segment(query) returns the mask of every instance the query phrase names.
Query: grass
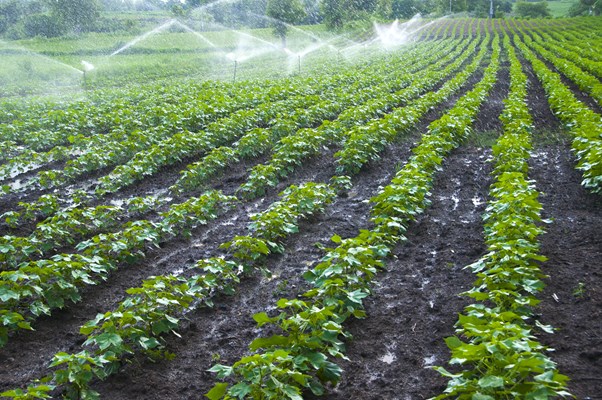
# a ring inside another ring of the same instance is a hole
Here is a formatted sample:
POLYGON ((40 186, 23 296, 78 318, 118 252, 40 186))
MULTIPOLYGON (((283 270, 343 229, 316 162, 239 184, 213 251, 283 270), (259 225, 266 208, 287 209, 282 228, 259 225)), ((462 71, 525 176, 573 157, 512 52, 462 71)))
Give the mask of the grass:
POLYGON ((493 130, 489 130, 487 131, 472 131, 468 137, 466 142, 469 146, 473 147, 482 148, 489 148, 493 146, 497 141, 501 132, 493 130))
POLYGON ((569 132, 561 127, 554 129, 547 128, 543 129, 536 129, 533 133, 533 144, 534 148, 540 148, 545 147, 549 145, 569 144, 572 138, 569 132))
POLYGON ((578 0, 547 0, 548 6, 552 17, 556 18, 567 17, 570 7, 574 4, 578 2, 578 0))

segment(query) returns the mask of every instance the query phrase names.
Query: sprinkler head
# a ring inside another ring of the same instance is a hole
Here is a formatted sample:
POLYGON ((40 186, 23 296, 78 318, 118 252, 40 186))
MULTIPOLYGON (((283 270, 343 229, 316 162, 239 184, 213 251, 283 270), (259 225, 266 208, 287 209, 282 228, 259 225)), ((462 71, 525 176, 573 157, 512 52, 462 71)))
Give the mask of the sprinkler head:
POLYGON ((96 68, 95 67, 94 65, 86 61, 82 60, 81 63, 84 69, 84 73, 85 72, 91 71, 96 68))

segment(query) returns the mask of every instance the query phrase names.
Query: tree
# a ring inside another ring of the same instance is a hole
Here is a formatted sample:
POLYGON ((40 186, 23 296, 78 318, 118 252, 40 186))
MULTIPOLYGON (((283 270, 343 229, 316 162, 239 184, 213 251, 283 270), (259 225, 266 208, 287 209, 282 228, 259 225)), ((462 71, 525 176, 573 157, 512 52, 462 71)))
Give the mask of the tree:
POLYGON ((547 2, 536 2, 532 3, 519 1, 520 2, 515 3, 515 12, 518 17, 529 18, 543 18, 551 16, 548 6, 547 2))
POLYGON ((26 17, 23 22, 24 26, 24 31, 27 37, 41 36, 50 38, 59 36, 63 33, 61 28, 54 17, 47 14, 34 14, 26 17))
POLYGON ((580 0, 573 4, 567 13, 572 17, 577 16, 592 15, 597 16, 601 14, 602 8, 602 2, 599 0, 580 0))
POLYGON ((344 22, 343 3, 341 0, 322 0, 321 5, 321 9, 325 25, 330 29, 337 29, 342 27, 344 22))
POLYGON ((370 21, 375 13, 380 17, 389 18, 392 13, 392 0, 322 0, 321 6, 324 22, 329 29, 336 29, 353 24, 354 21, 364 23, 370 21))
POLYGON ((272 23, 275 35, 281 38, 283 47, 286 47, 286 34, 288 30, 287 24, 294 24, 300 22, 306 15, 303 5, 300 0, 268 0, 266 10, 266 14, 273 19, 273 23, 272 23))
POLYGON ((48 3, 52 16, 56 18, 59 23, 67 29, 78 31, 87 30, 91 28, 100 16, 100 6, 97 0, 48 0, 48 3))
POLYGON ((377 5, 376 3, 375 14, 379 17, 385 19, 391 19, 393 15, 393 4, 392 0, 378 0, 377 5))

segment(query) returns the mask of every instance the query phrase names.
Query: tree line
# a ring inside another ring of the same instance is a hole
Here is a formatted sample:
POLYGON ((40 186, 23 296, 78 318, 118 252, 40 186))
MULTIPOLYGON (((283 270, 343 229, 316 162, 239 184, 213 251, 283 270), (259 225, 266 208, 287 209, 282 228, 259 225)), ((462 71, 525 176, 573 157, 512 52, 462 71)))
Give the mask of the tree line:
MULTIPOLYGON (((425 16, 439 16, 449 14, 464 13, 477 17, 489 17, 491 0, 236 0, 216 3, 211 0, 0 0, 0 35, 12 39, 37 36, 52 37, 85 32, 122 32, 135 33, 140 27, 140 14, 152 11, 163 11, 177 17, 200 21, 214 22, 229 27, 245 27, 258 28, 273 27, 277 35, 284 38, 287 30, 286 24, 314 24, 323 23, 327 28, 335 30, 353 29, 359 27, 369 27, 374 20, 387 21, 397 19, 407 19, 417 14, 425 16), (114 12, 129 12, 133 15, 128 18, 111 18, 114 12)), ((494 17, 500 17, 513 12, 515 16, 532 18, 550 16, 546 2, 535 2, 520 0, 493 0, 494 17)), ((600 15, 600 0, 577 0, 570 12, 571 16, 584 15, 600 15)))

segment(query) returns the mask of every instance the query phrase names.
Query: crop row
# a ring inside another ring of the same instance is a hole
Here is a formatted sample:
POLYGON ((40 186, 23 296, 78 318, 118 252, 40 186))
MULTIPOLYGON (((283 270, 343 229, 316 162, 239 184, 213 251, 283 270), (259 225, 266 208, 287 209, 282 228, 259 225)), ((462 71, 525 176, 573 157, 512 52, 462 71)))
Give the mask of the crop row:
POLYGON ((588 71, 598 78, 602 78, 602 62, 593 60, 591 60, 588 56, 584 57, 580 46, 572 46, 565 42, 559 43, 554 39, 554 35, 547 33, 539 28, 538 30, 532 30, 531 34, 534 40, 537 40, 537 43, 542 45, 551 51, 552 51, 566 60, 570 60, 578 67, 588 71))
MULTIPOLYGON (((133 163, 124 169, 128 174, 123 174, 122 179, 118 179, 114 176, 110 175, 104 178, 108 186, 104 190, 115 190, 115 188, 126 184, 134 178, 151 172, 188 154, 187 151, 198 152, 198 147, 210 148, 243 131, 256 122, 251 118, 253 111, 241 111, 238 118, 232 118, 212 124, 208 130, 198 134, 185 135, 181 134, 177 135, 148 153, 140 153, 136 155, 135 160, 142 160, 138 163, 133 163), (182 150, 173 152, 174 148, 182 150)), ((324 117, 328 118, 347 105, 356 104, 356 108, 360 108, 362 102, 375 98, 383 93, 406 85, 410 82, 408 76, 417 68, 426 66, 426 63, 419 63, 404 75, 394 79, 384 79, 385 83, 375 86, 370 89, 360 91, 361 95, 344 101, 340 100, 336 106, 329 106, 324 102, 319 102, 310 110, 314 115, 307 115, 299 111, 304 124, 312 124, 324 117)), ((288 115, 289 109, 277 114, 273 113, 279 108, 266 106, 263 113, 255 112, 256 116, 267 115, 260 118, 273 125, 269 132, 285 135, 294 127, 288 115), (273 114, 278 115, 274 121, 266 118, 273 114)), ((387 63, 379 62, 379 67, 370 69, 374 73, 366 74, 368 77, 361 79, 366 84, 373 84, 389 75, 380 69, 387 68, 387 63)), ((439 56, 440 52, 446 51, 452 43, 443 47, 434 46, 438 49, 429 60, 439 56)), ((195 186, 195 182, 186 182, 186 173, 182 182, 189 189, 195 186)), ((252 135, 244 139, 252 145, 254 141, 252 135)), ((419 47, 416 51, 409 51, 408 55, 415 54, 419 47)), ((58 171, 52 173, 60 177, 61 175, 58 171)), ((101 156, 94 163, 102 162, 101 156)), ((339 91, 332 91, 336 94, 343 94, 339 91)), ((35 208, 35 202, 29 208, 35 208)), ((252 134, 258 133, 257 130, 253 130, 252 134)), ((406 61, 405 69, 410 62, 406 61)), ((315 97, 310 98, 317 102, 315 97)), ((411 60, 412 56, 406 59, 411 60)), ((401 63, 400 68, 405 64, 401 63)))
MULTIPOLYGON (((264 110, 257 108, 251 112, 257 112, 261 116, 257 124, 249 124, 254 119, 249 115, 231 120, 234 126, 230 127, 223 124, 216 124, 216 129, 193 135, 179 135, 169 140, 152 147, 148 152, 139 153, 127 163, 118 167, 114 171, 100 179, 100 184, 97 190, 100 194, 107 192, 113 192, 147 175, 151 175, 163 166, 170 165, 184 158, 193 155, 205 153, 217 147, 227 145, 240 138, 243 133, 254 127, 271 126, 279 122, 290 121, 290 115, 313 106, 320 113, 311 120, 310 125, 327 118, 332 115, 329 109, 324 109, 325 104, 335 102, 341 102, 339 110, 348 105, 340 100, 342 92, 332 88, 340 85, 329 84, 326 93, 314 98, 301 97, 298 103, 266 106, 264 110)), ((395 65, 396 70, 403 71, 409 68, 412 72, 418 69, 402 58, 392 62, 388 66, 382 63, 369 74, 364 73, 356 85, 344 85, 347 90, 364 92, 366 97, 373 97, 377 95, 377 88, 385 92, 398 83, 392 75, 391 64, 395 65), (385 82, 385 86, 378 85, 379 82, 385 82)), ((409 58, 424 46, 409 52, 409 58)), ((356 96, 355 101, 361 102, 365 99, 361 96, 356 96)))
POLYGON ((19 265, 17 270, 0 271, 0 347, 6 343, 10 332, 20 329, 31 329, 30 323, 42 314, 50 314, 53 309, 64 307, 66 301, 76 302, 80 300, 81 287, 96 284, 121 264, 133 263, 143 257, 147 249, 175 236, 188 234, 191 229, 217 217, 219 212, 233 203, 236 199, 213 191, 179 204, 172 205, 168 211, 161 214, 162 219, 158 222, 143 220, 130 221, 119 231, 112 233, 102 233, 75 246, 79 253, 71 254, 58 254, 50 258, 28 262, 19 265))
MULTIPOLYGON (((523 30, 524 42, 531 48, 541 55, 545 59, 553 64, 556 68, 570 79, 582 90, 590 95, 598 104, 602 105, 602 85, 598 78, 584 71, 572 61, 565 58, 557 57, 553 52, 546 50, 543 46, 538 43, 543 40, 535 34, 537 33, 531 32, 533 39, 523 30)), ((556 47, 548 43, 546 47, 551 47, 557 53, 556 47)))
POLYGON ((218 364, 211 369, 220 378, 234 379, 236 384, 219 383, 206 395, 212 400, 224 398, 230 399, 246 397, 269 399, 300 399, 303 390, 310 390, 317 396, 325 392, 325 383, 337 383, 342 372, 339 366, 331 360, 344 357, 344 339, 347 335, 342 324, 350 317, 363 318, 365 314, 362 304, 364 298, 370 294, 370 285, 379 268, 383 267, 385 258, 394 244, 401 241, 409 223, 428 206, 432 180, 444 157, 465 138, 482 102, 495 82, 499 61, 499 38, 495 37, 493 43, 492 61, 486 69, 482 80, 469 92, 463 96, 445 116, 431 124, 407 164, 397 172, 391 183, 372 199, 372 221, 375 226, 371 231, 364 230, 357 236, 346 240, 334 235, 333 240, 339 246, 328 251, 323 261, 304 276, 313 287, 303 295, 304 299, 282 299, 276 304, 281 313, 273 318, 261 312, 253 316, 259 326, 268 325, 282 332, 267 338, 259 338, 251 343, 250 349, 254 354, 242 358, 231 367, 218 364))
MULTIPOLYGON (((25 260, 31 260, 63 247, 74 244, 78 241, 90 236, 118 227, 121 220, 126 220, 138 215, 146 213, 160 206, 162 201, 153 196, 141 197, 136 196, 126 199, 124 206, 114 205, 101 205, 93 207, 86 207, 76 204, 57 211, 54 215, 37 224, 35 229, 28 237, 22 237, 6 235, 0 238, 0 270, 14 269, 17 265, 25 260)), ((11 213, 3 214, 9 225, 18 224, 21 218, 11 213)))
MULTIPOLYGON (((87 172, 117 164, 130 158, 135 157, 128 165, 119 168, 103 181, 99 191, 104 192, 114 190, 118 187, 150 173, 161 165, 174 162, 183 157, 198 154, 197 148, 214 144, 228 143, 226 139, 235 136, 255 120, 259 126, 273 122, 274 116, 283 117, 292 106, 301 108, 302 103, 319 101, 317 95, 322 92, 328 93, 332 87, 347 86, 355 81, 364 82, 360 85, 374 84, 377 79, 383 81, 385 77, 393 72, 390 68, 387 73, 377 74, 387 66, 385 62, 378 60, 364 67, 370 67, 374 73, 354 73, 356 69, 324 79, 312 88, 308 79, 305 85, 281 85, 276 93, 271 90, 263 97, 264 105, 248 111, 243 108, 239 113, 211 124, 207 130, 195 133, 187 132, 179 133, 167 141, 160 138, 172 135, 174 129, 167 129, 164 123, 148 131, 136 130, 128 135, 122 128, 111 134, 97 135, 89 139, 85 148, 71 150, 79 156, 69 161, 63 170, 42 171, 39 175, 42 183, 48 186, 53 186, 76 178, 87 172), (274 106, 276 100, 288 97, 292 94, 297 94, 297 105, 283 101, 278 108, 274 106), (158 141, 160 141, 146 151, 140 151, 158 141), (311 98, 312 93, 317 96, 311 98)), ((47 153, 35 155, 27 158, 27 163, 20 163, 18 159, 5 166, 7 176, 14 173, 15 165, 28 166, 38 166, 53 159, 65 157, 65 148, 58 147, 47 153)), ((260 99, 252 95, 246 96, 244 91, 235 103, 261 104, 260 99)), ((409 57, 401 60, 402 64, 409 64, 409 57)), ((411 51, 407 55, 416 53, 411 51)))
MULTIPOLYGON (((505 34, 504 43, 510 62, 510 91, 500 118, 505 129, 493 149, 494 175, 495 181, 490 188, 490 199, 483 217, 485 236, 488 252, 469 267, 478 277, 473 288, 464 294, 476 301, 465 308, 456 325, 456 335, 444 339, 451 351, 450 365, 463 370, 454 374, 441 367, 436 368, 449 380, 445 393, 436 398, 478 399, 523 398, 550 398, 569 395, 565 390, 566 376, 559 374, 553 361, 544 353, 547 349, 536 340, 532 327, 533 307, 539 303, 535 295, 543 289, 543 274, 537 262, 546 261, 539 251, 538 237, 543 231, 540 214, 542 206, 537 200, 538 194, 533 182, 528 180, 528 163, 533 123, 526 103, 527 79, 511 44, 509 36, 505 34)), ((552 328, 535 321, 535 325, 552 334, 552 328)))
POLYGON ((178 233, 215 215, 217 204, 230 202, 230 199, 215 193, 208 198, 192 199, 180 205, 173 205, 167 213, 162 214, 162 220, 157 223, 143 220, 128 222, 123 229, 111 234, 100 234, 89 240, 79 243, 75 248, 82 254, 60 254, 49 259, 29 262, 21 265, 14 271, 5 271, 0 274, 3 298, 3 338, 5 342, 9 332, 16 329, 28 329, 30 321, 42 313, 49 313, 54 308, 63 306, 66 300, 79 301, 79 287, 96 283, 98 277, 102 277, 122 263, 131 263, 143 255, 146 248, 155 245, 178 233), (78 273, 71 272, 79 269, 78 273))
MULTIPOLYGON (((326 74, 318 78, 296 78, 259 86, 246 84, 227 85, 217 84, 191 85, 196 91, 178 89, 150 91, 146 92, 147 98, 143 98, 140 93, 135 90, 124 95, 130 103, 126 106, 123 99, 114 99, 114 104, 105 100, 99 104, 85 102, 77 103, 66 110, 49 110, 45 116, 39 117, 35 114, 24 115, 22 119, 11 124, 0 126, 10 139, 6 142, 7 146, 14 145, 17 138, 34 137, 22 143, 27 151, 1 168, 3 172, 0 176, 8 176, 10 172, 17 173, 54 160, 62 160, 74 154, 82 157, 81 163, 90 162, 89 157, 83 157, 87 152, 104 143, 108 153, 116 148, 114 143, 133 134, 132 142, 141 139, 141 135, 146 136, 159 135, 159 137, 183 131, 197 131, 216 118, 210 111, 220 112, 223 117, 230 109, 252 108, 269 99, 275 100, 282 99, 294 94, 300 94, 299 88, 311 88, 329 83, 333 86, 340 84, 334 77, 350 79, 363 74, 353 74, 353 67, 345 77, 340 74, 326 74), (110 121, 107 127, 99 128, 100 121, 110 121), (44 145, 36 145, 37 141, 44 141, 44 145), (57 135, 61 139, 52 139, 57 135), (40 153, 44 148, 48 151, 40 153), (156 130, 159 125, 162 129, 156 130), (137 105, 132 108, 132 103, 137 105)), ((151 139, 142 137, 141 145, 151 139)), ((360 69, 367 65, 361 64, 356 68, 360 69)), ((97 151, 97 155, 103 152, 97 151)))
MULTIPOLYGON (((89 147, 106 142, 111 143, 113 148, 120 139, 137 135, 137 140, 141 139, 141 132, 146 132, 150 137, 141 143, 152 140, 152 135, 167 135, 185 129, 199 129, 211 121, 228 112, 228 109, 252 105, 257 94, 250 88, 238 96, 217 89, 202 91, 193 102, 192 98, 188 103, 178 104, 167 99, 165 103, 151 105, 145 112, 147 117, 143 118, 136 112, 129 112, 118 109, 111 115, 102 115, 108 120, 115 120, 115 126, 107 132, 98 133, 90 126, 81 128, 78 124, 63 126, 57 122, 60 127, 58 130, 40 129, 30 133, 20 124, 9 125, 16 138, 34 136, 25 142, 24 151, 1 166, 0 175, 3 179, 9 176, 27 171, 50 162, 68 159, 72 155, 85 156, 89 147), (56 135, 60 136, 61 140, 52 138, 56 135), (44 145, 35 144, 44 140, 44 145), (161 124, 161 129, 156 128, 161 124)), ((49 111, 50 119, 54 120, 52 115, 61 111, 49 111)), ((94 124, 93 119, 89 125, 94 124)))
POLYGON ((65 167, 61 170, 55 170, 43 171, 38 174, 40 183, 46 187, 56 186, 76 179, 88 172, 117 165, 130 159, 140 152, 175 135, 188 136, 194 136, 191 129, 195 131, 207 128, 210 123, 221 124, 223 119, 238 111, 242 115, 260 111, 258 106, 263 103, 272 104, 280 100, 284 101, 295 95, 303 97, 313 93, 301 92, 297 86, 283 86, 276 94, 270 91, 258 95, 252 91, 239 93, 236 97, 219 96, 215 93, 214 98, 198 105, 197 108, 188 112, 175 110, 163 117, 159 115, 152 126, 142 129, 137 128, 132 130, 123 127, 119 127, 106 134, 89 137, 71 137, 73 144, 69 149, 62 147, 55 147, 49 152, 38 157, 54 160, 76 157, 67 161, 65 167), (250 108, 254 110, 245 111, 250 108))
POLYGON ((76 354, 56 353, 50 366, 59 367, 39 383, 29 386, 25 391, 18 389, 2 393, 3 396, 21 399, 43 398, 58 386, 64 388, 67 398, 93 399, 97 395, 88 386, 94 378, 103 378, 117 370, 124 357, 135 352, 144 351, 151 355, 159 356, 162 345, 162 336, 177 329, 181 316, 193 308, 212 305, 211 299, 217 293, 231 293, 238 282, 242 273, 261 267, 261 260, 268 254, 282 251, 281 239, 297 231, 298 220, 322 211, 324 207, 333 200, 338 191, 349 187, 349 178, 335 177, 330 185, 311 183, 290 187, 281 194, 281 200, 274 203, 264 211, 253 216, 249 228, 251 235, 234 237, 222 245, 230 251, 231 259, 215 257, 198 261, 191 270, 194 275, 190 277, 169 275, 147 278, 140 287, 129 289, 126 297, 115 310, 104 313, 82 326, 81 333, 87 336, 84 350, 76 354))
MULTIPOLYGON (((276 123, 268 129, 256 129, 249 132, 238 140, 232 147, 223 146, 213 150, 201 160, 187 166, 186 170, 182 171, 182 176, 170 189, 176 193, 181 193, 195 188, 207 182, 207 180, 241 158, 253 158, 271 151, 276 143, 300 129, 309 128, 319 123, 327 124, 324 121, 342 117, 341 112, 345 115, 354 114, 354 110, 366 108, 368 104, 362 104, 383 94, 398 90, 411 84, 414 75, 442 57, 442 53, 455 46, 456 42, 448 44, 442 41, 437 45, 432 47, 430 55, 412 65, 411 70, 396 68, 394 82, 387 82, 360 92, 346 87, 336 90, 336 101, 322 102, 311 108, 292 112, 289 118, 276 123)), ((457 53, 457 51, 443 57, 444 61, 457 53)), ((437 63, 431 68, 435 68, 441 63, 437 63)), ((425 49, 420 46, 420 52, 425 49)))
MULTIPOLYGON (((598 193, 602 190, 602 117, 577 99, 570 89, 565 86, 557 73, 550 71, 544 63, 535 56, 523 42, 515 34, 514 38, 515 44, 521 51, 525 59, 530 61, 535 73, 542 84, 547 95, 550 106, 555 115, 562 121, 574 138, 572 143, 572 147, 578 161, 577 168, 582 171, 584 178, 582 184, 593 192, 598 193)), ((527 36, 524 41, 529 41, 527 36)))
MULTIPOLYGON (((5 262, 9 261, 13 266, 25 257, 29 258, 34 255, 41 255, 52 248, 56 248, 61 243, 74 244, 76 234, 80 237, 86 236, 86 232, 91 232, 102 229, 108 223, 114 223, 113 219, 118 211, 118 207, 110 206, 100 206, 93 208, 81 208, 74 207, 60 212, 39 224, 37 230, 38 234, 33 234, 30 238, 12 237, 4 236, 2 243, 2 250, 5 262)), ((329 102, 324 100, 318 104, 315 111, 317 115, 309 115, 305 112, 299 112, 301 123, 312 124, 325 118, 328 113, 337 113, 336 107, 326 108, 333 100, 329 102)), ((19 223, 22 219, 20 214, 15 212, 4 213, 3 217, 12 225, 19 223)), ((290 128, 292 124, 289 119, 285 119, 270 130, 260 130, 262 131, 283 132, 286 128, 290 128)), ((353 94, 348 96, 347 103, 341 100, 337 103, 332 103, 338 106, 346 104, 362 102, 353 94)), ((375 90, 363 90, 366 94, 375 95, 389 88, 390 86, 376 86, 375 90)), ((226 135, 231 134, 234 127, 227 124, 215 127, 226 135)), ((408 74, 426 66, 432 60, 428 59, 423 63, 418 63, 408 74)), ((398 85, 407 84, 408 80, 398 80, 398 85)), ((406 54, 408 55, 417 54, 419 48, 406 54)), ((273 107, 271 112, 281 113, 277 107, 273 107)), ((129 199, 136 204, 141 201, 137 198, 129 199)), ((255 123, 254 118, 240 120, 255 123)), ((256 143, 247 137, 247 141, 252 145, 256 143)), ((341 92, 336 92, 335 98, 342 96, 341 92)), ((439 53, 434 53, 433 58, 439 57, 439 53)), ((312 96, 308 96, 311 101, 315 100, 312 96)), ((29 213, 34 214, 30 206, 29 213)), ((253 135, 260 129, 252 131, 253 135)), ((188 190, 195 186, 189 185, 188 190)), ((253 151, 253 145, 248 149, 253 151)))
MULTIPOLYGON (((345 140, 346 136, 353 132, 353 126, 362 126, 356 129, 373 129, 374 125, 382 124, 382 120, 378 117, 395 108, 396 112, 386 115, 386 123, 390 123, 396 120, 388 116, 403 112, 401 106, 414 106, 411 101, 435 86, 452 72, 462 65, 468 56, 477 47, 477 42, 473 41, 458 59, 440 70, 428 70, 416 75, 416 79, 411 86, 396 93, 375 100, 366 107, 349 110, 332 123, 322 125, 317 129, 303 129, 288 137, 282 139, 276 148, 269 162, 255 166, 251 171, 248 180, 241 188, 243 195, 250 197, 262 194, 268 187, 276 185, 281 177, 286 177, 297 166, 310 156, 319 154, 325 146, 332 145, 345 140), (363 126, 371 119, 375 120, 370 125, 363 126)), ((420 105, 415 110, 410 108, 418 118, 431 107, 441 102, 459 88, 458 83, 463 83, 468 79, 469 74, 460 74, 461 78, 449 84, 447 83, 435 94, 416 101, 420 105)), ((480 61, 479 57, 475 57, 467 70, 474 71, 478 66, 480 61)), ((415 118, 408 118, 406 122, 400 119, 396 123, 404 122, 411 126, 419 120, 415 118)), ((485 52, 482 45, 483 51, 479 53, 480 57, 485 52)))
MULTIPOLYGON (((282 225, 286 232, 291 232, 291 223, 286 223, 287 217, 286 210, 280 209, 274 209, 269 217, 264 219, 254 218, 253 229, 257 229, 261 226, 263 230, 269 232, 269 227, 279 223, 284 219, 282 225)), ((264 251, 268 247, 257 246, 257 241, 249 240, 249 238, 242 238, 238 237, 233 240, 235 250, 231 249, 235 255, 241 259, 245 259, 245 257, 255 257, 253 256, 248 256, 248 254, 253 254, 264 251)), ((85 362, 86 357, 76 357, 78 360, 61 355, 57 355, 56 365, 69 362, 70 368, 77 368, 74 364, 85 362)), ((85 375, 90 371, 83 369, 82 372, 85 375)), ((70 376, 74 376, 74 372, 72 369, 69 374, 70 376)), ((143 293, 148 293, 148 287, 146 287, 143 293)), ((340 186, 341 179, 339 179, 336 184, 340 186)), ((300 202, 303 204, 307 205, 307 200, 300 202)), ((270 236, 269 239, 274 239, 278 236, 270 236)), ((274 242, 270 241, 268 245, 272 246, 274 242)), ((147 344, 155 342, 143 342, 147 344)), ((106 339, 106 335, 102 337, 106 339)))

